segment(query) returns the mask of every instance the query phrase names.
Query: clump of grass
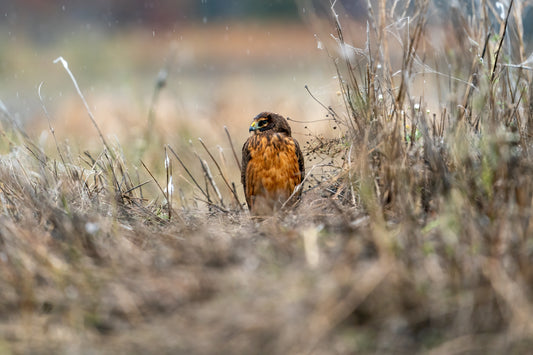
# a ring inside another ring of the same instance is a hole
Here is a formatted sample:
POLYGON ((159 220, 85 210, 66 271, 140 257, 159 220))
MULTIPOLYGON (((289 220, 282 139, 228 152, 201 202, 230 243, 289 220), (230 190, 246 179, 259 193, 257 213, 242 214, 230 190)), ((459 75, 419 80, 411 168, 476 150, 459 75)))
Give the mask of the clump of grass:
POLYGON ((472 351, 509 348, 520 350, 531 338, 532 324, 529 318, 533 296, 530 287, 531 236, 533 229, 530 224, 533 183, 529 177, 533 164, 530 153, 531 148, 530 69, 511 63, 524 63, 521 21, 523 8, 512 1, 501 16, 488 2, 473 7, 470 17, 463 16, 457 42, 431 43, 429 1, 420 1, 412 8, 388 10, 384 2, 369 5, 366 48, 356 49, 349 45, 335 6, 330 7, 336 32, 333 45, 339 54, 335 61, 345 110, 333 113, 335 121, 341 121, 345 128, 342 141, 354 148, 345 151, 347 164, 342 175, 342 189, 353 198, 338 199, 345 213, 357 218, 362 212, 369 217, 367 237, 377 249, 378 260, 391 266, 394 282, 381 285, 363 305, 354 309, 349 324, 356 329, 368 330, 369 317, 374 320, 374 332, 387 334, 388 339, 377 339, 377 349, 430 349, 448 354, 459 346, 472 351), (432 113, 429 109, 432 102, 423 95, 445 85, 452 89, 438 97, 439 111, 432 113), (460 67, 444 72, 434 69, 444 63, 468 63, 468 72, 460 67), (392 38, 401 49, 401 59, 392 56, 392 38), (421 75, 425 83, 422 94, 415 83, 421 75), (518 36, 512 47, 508 40, 509 32, 518 36), (491 345, 483 344, 486 332, 492 335, 491 345), (490 32, 494 18, 499 29, 495 34, 490 32), (510 52, 518 46, 518 55, 510 52))

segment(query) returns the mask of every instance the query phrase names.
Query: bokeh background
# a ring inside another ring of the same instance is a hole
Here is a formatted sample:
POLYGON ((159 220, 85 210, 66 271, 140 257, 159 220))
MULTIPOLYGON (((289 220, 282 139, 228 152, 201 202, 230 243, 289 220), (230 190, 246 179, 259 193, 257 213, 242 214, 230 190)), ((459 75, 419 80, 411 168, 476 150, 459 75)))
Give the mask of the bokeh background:
MULTIPOLYGON (((164 146, 168 144, 182 154, 182 158, 202 174, 194 153, 200 137, 211 151, 223 151, 227 160, 232 156, 224 127, 228 129, 238 154, 248 134, 248 123, 261 111, 274 111, 291 118, 293 133, 305 150, 308 137, 342 135, 333 122, 325 119, 327 112, 316 100, 341 112, 345 111, 334 62, 343 56, 332 35, 335 31, 328 1, 309 0, 235 1, 212 0, 52 1, 25 0, 13 1, 0 0, 0 80, 1 120, 15 120, 51 155, 56 151, 48 120, 55 131, 57 141, 75 155, 88 151, 98 155, 103 147, 86 109, 65 69, 53 60, 61 56, 67 61, 104 136, 137 166, 142 159, 158 177, 164 173, 164 146), (306 91, 306 84, 314 97, 306 91)), ((469 6, 440 0, 434 0, 428 14, 430 39, 425 46, 434 48, 437 68, 449 68, 447 49, 466 37, 454 25, 458 11, 468 18, 469 6)), ((334 3, 342 22, 346 42, 362 49, 366 44, 366 0, 345 0, 334 3)), ((442 91, 426 89, 435 76, 418 75, 413 80, 412 95, 423 97, 432 112, 441 112, 440 104, 451 90, 446 86, 442 91)), ((395 41, 391 41, 393 70, 400 70, 402 50, 395 41)), ((525 37, 529 39, 532 10, 528 7, 524 11, 525 37)), ((227 170, 228 176, 237 183, 240 179, 238 165, 230 164, 227 170)), ((400 20, 394 29, 401 32, 404 23, 400 20)), ((358 57, 349 57, 357 67, 358 57)), ((467 70, 470 64, 457 65, 467 70)))
MULTIPOLYGON (((55 1, 22 0, 18 1, 0 1, 0 44, 0 99, 11 116, 23 123, 30 136, 39 136, 44 147, 53 144, 38 93, 38 87, 59 141, 67 140, 81 150, 99 147, 100 143, 85 108, 64 68, 52 62, 60 55, 67 61, 104 135, 117 138, 121 145, 130 146, 150 129, 157 138, 154 144, 179 145, 201 136, 213 146, 222 142, 223 127, 227 126, 238 145, 246 138, 248 123, 257 113, 267 110, 281 113, 296 120, 309 122, 323 118, 324 112, 305 90, 306 84, 319 99, 330 105, 335 98, 337 82, 330 58, 319 48, 315 30, 309 23, 305 5, 290 1, 221 1, 210 0, 150 1, 146 0, 122 1, 55 1), (157 79, 166 78, 165 86, 154 99, 157 79), (153 122, 147 119, 152 108, 154 113, 153 122)), ((365 8, 357 1, 346 1, 347 14, 356 18, 365 8)), ((306 134, 304 124, 292 123, 296 137, 306 134)), ((318 124, 307 129, 322 129, 324 124, 318 124)))
MULTIPOLYGON (((10 114, 25 125, 30 134, 41 135, 43 144, 49 142, 48 126, 38 94, 38 87, 42 82, 41 93, 59 139, 69 139, 78 143, 81 148, 99 144, 86 112, 67 74, 59 64, 52 64, 55 58, 63 56, 76 78, 104 134, 115 136, 124 144, 145 135, 150 108, 154 109, 154 120, 150 128, 159 138, 158 142, 168 144, 201 136, 214 142, 224 135, 222 127, 226 125, 239 143, 246 138, 248 121, 256 114, 265 110, 275 111, 299 121, 310 122, 323 118, 324 112, 303 88, 307 84, 315 96, 327 105, 336 105, 338 85, 332 60, 318 42, 330 39, 334 28, 322 28, 315 15, 328 13, 329 2, 280 0, 263 1, 225 0, 146 0, 84 1, 0 0, 0 99, 10 114), (154 88, 160 74, 165 74, 166 86, 154 101, 154 88)), ((344 22, 351 21, 348 42, 356 46, 364 46, 366 27, 366 4, 360 0, 345 0, 335 2, 344 22)), ((453 23, 450 7, 468 13, 469 7, 436 0, 430 13, 432 26, 453 23)), ((525 11, 524 30, 527 38, 532 31, 532 10, 525 11)), ((453 37, 453 29, 442 27, 436 39, 443 42, 453 37)), ((304 124, 293 123, 295 135, 300 138, 308 132, 304 124)), ((309 130, 324 131, 324 123, 308 125, 309 130)))

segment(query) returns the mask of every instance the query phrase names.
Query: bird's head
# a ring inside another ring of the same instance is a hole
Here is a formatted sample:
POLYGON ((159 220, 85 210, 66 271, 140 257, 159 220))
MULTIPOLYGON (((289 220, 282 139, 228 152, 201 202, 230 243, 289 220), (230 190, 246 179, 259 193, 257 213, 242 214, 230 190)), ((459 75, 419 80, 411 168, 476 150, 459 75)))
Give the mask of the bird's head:
POLYGON ((249 128, 249 132, 253 132, 254 134, 258 134, 271 132, 274 133, 284 133, 288 136, 291 136, 291 129, 286 119, 280 115, 275 113, 266 112, 262 112, 255 117, 251 124, 249 128))

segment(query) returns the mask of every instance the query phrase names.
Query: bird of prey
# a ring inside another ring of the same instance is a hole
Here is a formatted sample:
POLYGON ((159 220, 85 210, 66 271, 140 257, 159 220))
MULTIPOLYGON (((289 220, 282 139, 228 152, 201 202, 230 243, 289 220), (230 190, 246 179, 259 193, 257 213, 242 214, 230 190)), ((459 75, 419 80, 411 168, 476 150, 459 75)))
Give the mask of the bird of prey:
POLYGON ((262 112, 255 117, 250 125, 249 130, 252 134, 243 145, 242 152, 242 160, 241 181, 243 185, 247 204, 252 214, 256 216, 269 215, 281 209, 281 207, 292 205, 300 198, 301 188, 295 191, 296 187, 302 183, 305 175, 304 160, 299 144, 291 135, 291 129, 286 119, 279 114, 268 112, 262 112))

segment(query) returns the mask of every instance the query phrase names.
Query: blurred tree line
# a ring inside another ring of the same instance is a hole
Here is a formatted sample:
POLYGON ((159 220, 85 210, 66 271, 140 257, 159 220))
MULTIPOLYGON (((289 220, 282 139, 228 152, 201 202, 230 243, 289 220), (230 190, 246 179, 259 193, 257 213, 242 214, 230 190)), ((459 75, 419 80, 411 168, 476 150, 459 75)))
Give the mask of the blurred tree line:
POLYGON ((205 19, 216 20, 229 18, 234 19, 281 17, 295 19, 299 17, 296 1, 290 0, 250 1, 238 0, 101 0, 73 0, 65 1, 21 0, 13 1, 5 0, 0 0, 0 10, 7 19, 42 19, 53 20, 53 17, 68 17, 81 20, 107 22, 119 26, 135 25, 166 26, 180 22, 192 22, 205 19))
MULTIPOLYGON (((102 22, 116 27, 132 25, 144 25, 154 27, 166 27, 184 22, 229 20, 268 19, 272 18, 298 20, 302 12, 302 8, 306 2, 294 0, 90 0, 0 0, 0 12, 8 23, 25 21, 31 26, 36 24, 32 22, 61 20, 67 18, 73 20, 93 22, 102 22)), ((361 0, 339 0, 338 4, 352 15, 365 13, 365 2, 361 0)), ((319 10, 329 9, 331 3, 326 0, 308 0, 307 4, 311 4, 319 10)))

